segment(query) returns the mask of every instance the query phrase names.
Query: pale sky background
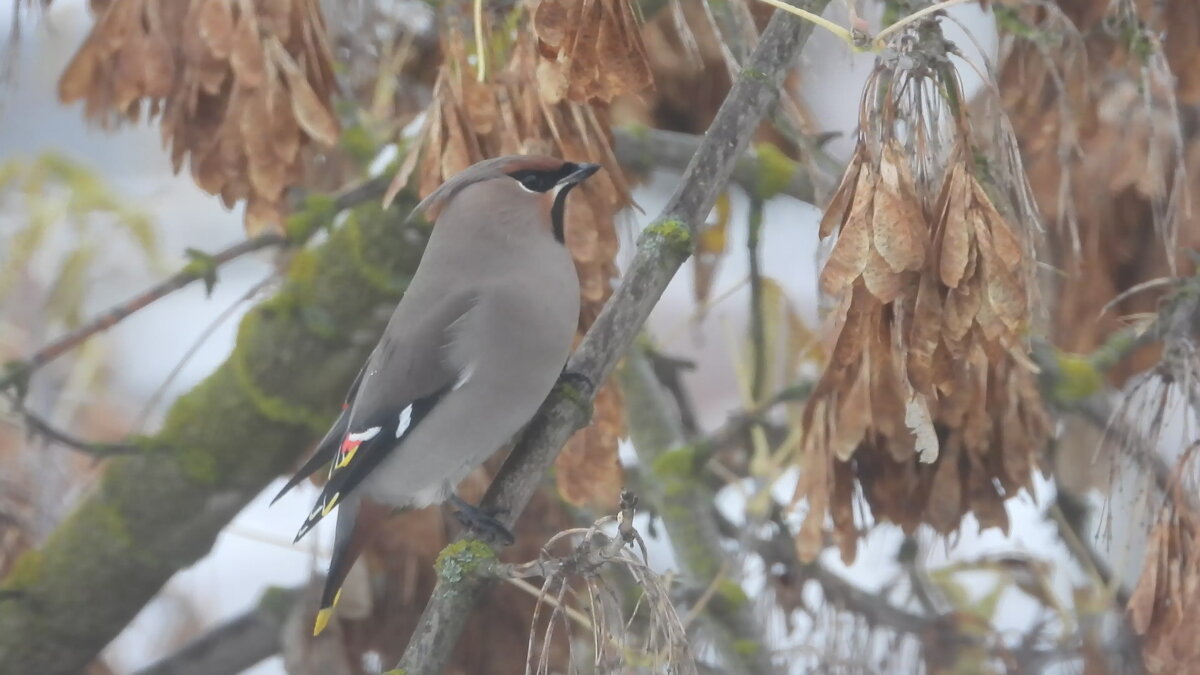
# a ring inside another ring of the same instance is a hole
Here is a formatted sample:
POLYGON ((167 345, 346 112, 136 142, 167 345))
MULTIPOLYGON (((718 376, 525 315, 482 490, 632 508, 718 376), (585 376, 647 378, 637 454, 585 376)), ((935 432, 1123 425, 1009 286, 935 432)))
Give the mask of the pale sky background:
MULTIPOLYGON (((45 152, 59 152, 97 171, 126 200, 152 215, 159 225, 162 248, 173 268, 183 263, 187 246, 212 252, 243 238, 240 213, 226 211, 217 199, 201 192, 187 175, 173 176, 156 128, 138 127, 110 133, 86 127, 79 106, 62 107, 54 97, 57 78, 92 22, 81 0, 55 0, 43 20, 26 23, 14 81, 0 93, 0 162, 34 158, 45 152)), ((298 586, 326 561, 313 550, 329 546, 333 526, 322 526, 297 547, 289 543, 316 493, 308 484, 269 510, 266 502, 279 486, 278 481, 236 518, 207 558, 173 578, 164 591, 105 653, 119 674, 161 657, 162 621, 185 600, 207 626, 253 607, 265 586, 298 586)), ((265 261, 250 259, 225 267, 211 299, 198 283, 125 321, 102 339, 111 351, 116 390, 138 405, 154 391, 200 333, 270 271, 265 261)), ((679 329, 693 309, 690 269, 683 269, 672 284, 650 322, 655 335, 672 337, 664 346, 672 353, 699 361, 701 368, 691 376, 706 426, 717 426, 738 406, 727 337, 745 322, 746 290, 735 293, 712 311, 699 330, 679 329)), ((802 60, 805 101, 824 128, 844 133, 829 146, 842 159, 850 151, 862 84, 872 65, 871 55, 852 55, 841 42, 818 30, 802 60)), ((784 285, 810 326, 817 323, 817 208, 780 197, 767 205, 762 259, 765 273, 784 285)), ((1042 557, 1063 550, 1052 530, 1041 522, 1041 507, 1024 495, 1008 503, 1014 538, 1006 539, 995 531, 980 534, 972 521, 965 524, 953 547, 931 544, 927 564, 934 567, 950 559, 969 559, 988 552, 1026 551, 1042 557)), ((109 260, 96 267, 87 303, 91 311, 100 311, 150 284, 154 277, 130 273, 121 260, 109 260)), ((867 537, 855 566, 845 571, 834 556, 826 561, 870 590, 887 578, 899 536, 889 529, 867 537)), ((233 343, 240 310, 217 330, 169 388, 171 397, 193 386, 225 358, 233 343)), ((723 262, 714 286, 714 297, 746 278, 743 195, 734 197, 731 255, 723 262)), ((678 176, 660 172, 634 195, 648 215, 635 217, 639 226, 657 213, 678 176)), ((989 19, 973 6, 950 10, 972 29, 987 53, 995 53, 996 38, 989 19)), ((1033 604, 1011 592, 1001 605, 1001 628, 1025 627, 1033 604)), ((1074 564, 1067 564, 1055 577, 1057 591, 1068 597, 1074 564)), ((257 675, 283 673, 279 657, 250 670, 257 675)), ((670 567, 669 549, 659 544, 654 551, 656 565, 670 567)), ((947 34, 970 54, 975 50, 952 24, 947 34)), ((971 91, 979 85, 973 70, 963 74, 971 91)), ((722 503, 731 512, 738 498, 731 490, 722 503)), ((12 226, 11 215, 0 217, 0 236, 12 226)), ((1052 496, 1043 484, 1038 500, 1044 505, 1052 496)), ((9 14, 0 15, 0 33, 8 30, 9 14)), ((779 493, 790 496, 790 486, 781 484, 779 493)), ((845 24, 845 17, 831 11, 830 16, 845 24)))

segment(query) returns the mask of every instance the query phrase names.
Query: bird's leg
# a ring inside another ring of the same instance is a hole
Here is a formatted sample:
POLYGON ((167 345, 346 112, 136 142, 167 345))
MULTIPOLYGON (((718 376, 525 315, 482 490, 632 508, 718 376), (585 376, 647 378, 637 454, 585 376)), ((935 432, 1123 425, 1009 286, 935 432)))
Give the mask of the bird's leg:
POLYGON ((591 420, 594 411, 593 400, 595 393, 595 386, 590 377, 581 373, 564 368, 555 389, 567 399, 573 402, 582 412, 586 420, 591 420))
POLYGON ((559 379, 564 383, 571 385, 586 395, 590 397, 595 390, 595 385, 587 375, 575 371, 569 370, 565 365, 559 379))
POLYGON ((515 540, 513 534, 495 517, 507 513, 507 509, 483 509, 468 503, 456 495, 452 493, 447 500, 457 509, 455 516, 464 527, 491 540, 506 546, 513 544, 515 540))

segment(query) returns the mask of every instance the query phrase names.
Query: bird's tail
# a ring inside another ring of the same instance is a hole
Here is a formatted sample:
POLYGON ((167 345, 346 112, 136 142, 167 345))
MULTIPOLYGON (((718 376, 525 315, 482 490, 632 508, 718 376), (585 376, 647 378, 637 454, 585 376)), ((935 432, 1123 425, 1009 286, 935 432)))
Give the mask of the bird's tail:
POLYGON ((364 498, 350 499, 339 506, 334 548, 321 597, 319 610, 316 616, 313 635, 317 636, 326 628, 341 594, 341 588, 350 570, 370 539, 391 510, 387 507, 364 498))

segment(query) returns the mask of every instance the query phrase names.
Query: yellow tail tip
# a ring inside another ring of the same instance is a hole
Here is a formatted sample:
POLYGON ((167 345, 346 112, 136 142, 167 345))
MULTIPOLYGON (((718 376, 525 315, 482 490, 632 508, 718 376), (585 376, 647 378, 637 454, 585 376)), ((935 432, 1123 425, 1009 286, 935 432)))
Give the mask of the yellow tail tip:
POLYGON ((331 606, 320 610, 317 614, 313 634, 314 637, 320 635, 327 626, 332 615, 333 609, 331 606))
POLYGON ((316 617, 313 634, 314 637, 319 636, 327 626, 332 615, 334 607, 337 605, 341 595, 341 589, 339 589, 335 595, 332 604, 328 607, 320 609, 316 617))

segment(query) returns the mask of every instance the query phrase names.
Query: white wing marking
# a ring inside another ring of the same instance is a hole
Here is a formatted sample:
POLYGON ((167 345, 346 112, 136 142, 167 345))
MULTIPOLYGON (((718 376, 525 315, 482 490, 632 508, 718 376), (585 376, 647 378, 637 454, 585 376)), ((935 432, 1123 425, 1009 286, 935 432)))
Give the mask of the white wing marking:
POLYGON ((412 404, 404 408, 400 414, 398 419, 398 423, 395 435, 396 438, 400 438, 407 430, 411 424, 412 412, 412 404))
POLYGON ((351 441, 357 441, 361 442, 369 440, 375 437, 381 431, 381 427, 375 426, 361 432, 348 434, 347 439, 351 441))

